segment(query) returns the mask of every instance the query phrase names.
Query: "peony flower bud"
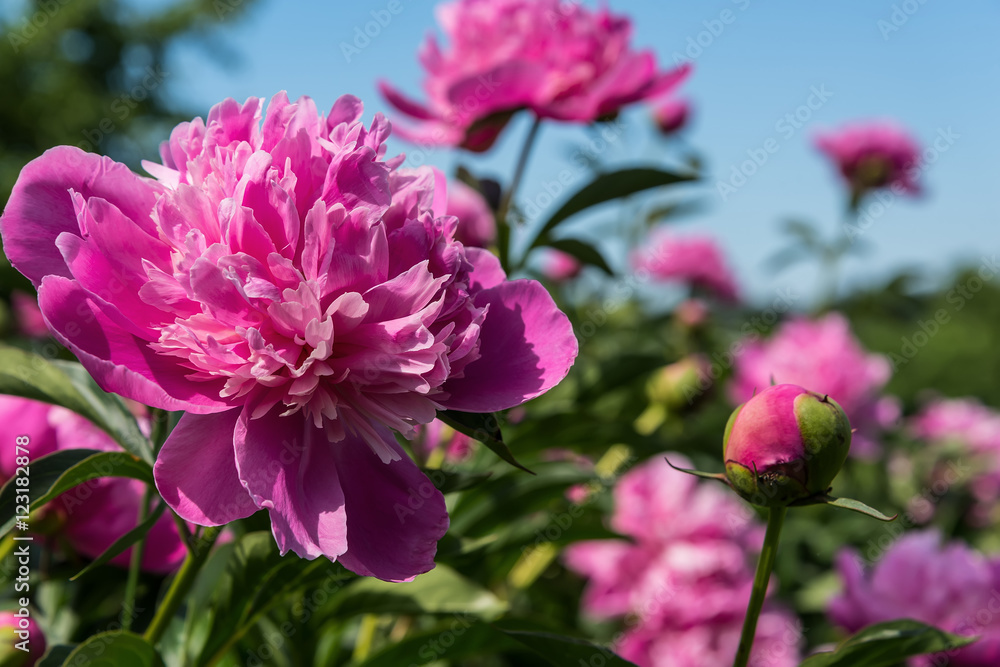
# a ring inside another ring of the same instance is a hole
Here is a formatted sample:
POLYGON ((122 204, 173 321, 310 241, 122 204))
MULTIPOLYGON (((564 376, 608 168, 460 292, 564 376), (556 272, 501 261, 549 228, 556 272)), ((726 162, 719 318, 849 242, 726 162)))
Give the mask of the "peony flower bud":
POLYGON ((736 409, 730 418, 725 430, 723 451, 727 478, 731 486, 745 499, 757 505, 784 506, 813 497, 824 496, 846 458, 851 443, 851 426, 842 408, 828 396, 809 391, 796 385, 782 384, 767 388, 736 409))

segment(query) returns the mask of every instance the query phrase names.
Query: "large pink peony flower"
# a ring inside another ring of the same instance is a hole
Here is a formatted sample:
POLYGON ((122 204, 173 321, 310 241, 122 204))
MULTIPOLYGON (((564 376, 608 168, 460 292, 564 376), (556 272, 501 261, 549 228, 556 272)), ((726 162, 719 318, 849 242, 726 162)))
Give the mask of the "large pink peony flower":
POLYGON ((616 114, 625 105, 665 94, 686 78, 689 68, 684 66, 668 72, 658 72, 653 52, 630 50, 631 24, 627 18, 613 15, 605 8, 595 11, 578 4, 552 0, 457 0, 437 7, 438 20, 451 46, 443 51, 433 35, 428 38, 419 57, 428 74, 424 86, 429 101, 424 105, 409 99, 385 81, 379 87, 390 104, 417 122, 399 130, 403 137, 422 144, 460 146, 477 152, 489 149, 514 112, 527 108, 541 118, 587 123, 616 114))
MULTIPOLYGON (((987 558, 960 542, 942 543, 941 536, 934 530, 906 534, 895 542, 874 566, 867 572, 857 554, 846 549, 837 556, 837 568, 844 584, 842 593, 830 602, 827 612, 831 619, 849 632, 854 632, 870 624, 902 618, 911 618, 960 635, 981 637, 973 644, 949 654, 947 664, 953 667, 994 667, 1000 663, 1000 561, 987 558)), ((925 656, 911 661, 913 665, 942 665, 937 656, 925 656)))
POLYGON ((795 319, 782 324, 769 341, 747 340, 743 343, 742 354, 737 357, 734 376, 730 389, 731 400, 735 405, 747 401, 758 391, 773 384, 797 384, 818 393, 828 394, 841 405, 856 431, 852 438, 851 453, 860 456, 870 456, 878 451, 878 434, 880 429, 894 422, 899 413, 895 399, 880 396, 881 390, 891 376, 891 368, 887 359, 880 355, 866 353, 852 334, 848 320, 839 313, 831 313, 817 320, 795 319))
POLYGON ((676 281, 694 287, 705 289, 721 299, 732 302, 739 301, 739 291, 733 276, 727 265, 721 250, 712 237, 704 236, 678 237, 668 233, 659 232, 653 235, 646 249, 634 251, 632 258, 634 269, 648 271, 653 279, 663 281, 676 281))
MULTIPOLYGON (((615 510, 610 523, 613 529, 633 540, 593 540, 569 545, 565 555, 567 567, 589 578, 582 602, 585 612, 597 618, 625 617, 626 629, 615 649, 623 657, 643 667, 712 667, 730 662, 735 655, 754 576, 747 554, 760 549, 764 531, 746 505, 721 485, 705 483, 671 468, 662 457, 657 457, 625 474, 614 489, 615 510)), ((770 601, 760 617, 751 664, 787 667, 797 665, 801 631, 793 615, 770 601)), ((681 455, 671 454, 671 462, 686 468, 689 464, 681 455)))
POLYGON ((161 147, 162 163, 144 165, 158 180, 141 178, 115 162, 68 146, 52 149, 23 169, 0 224, 9 259, 38 286, 40 307, 55 336, 69 347, 104 388, 154 407, 187 411, 160 451, 154 472, 160 493, 182 517, 201 525, 220 525, 267 508, 279 548, 311 559, 324 554, 361 574, 402 581, 432 568, 436 544, 449 524, 442 497, 395 442, 392 429, 411 437, 417 424, 430 422, 441 407, 478 413, 510 408, 546 391, 565 377, 578 349, 570 325, 541 285, 529 280, 507 281, 495 256, 454 241, 455 218, 444 216, 444 183, 431 169, 399 170, 402 157, 382 159, 390 124, 379 114, 368 130, 360 123, 361 101, 342 96, 324 118, 307 97, 292 105, 281 92, 273 98, 261 126, 261 101, 252 97, 243 105, 229 99, 212 108, 207 119, 181 123, 161 147))
POLYGON ((815 139, 816 146, 829 157, 855 193, 862 194, 869 190, 894 186, 904 193, 919 193, 920 187, 916 179, 916 169, 920 164, 920 147, 908 132, 893 122, 883 121, 867 121, 847 125, 837 130, 819 134, 815 139))
MULTIPOLYGON (((138 513, 146 488, 141 481, 118 478, 104 478, 86 483, 63 494, 50 505, 62 518, 62 534, 76 551, 90 558, 99 556, 118 539, 136 526, 138 513)), ((30 439, 29 449, 33 460, 58 450, 83 448, 104 451, 120 451, 120 447, 106 434, 86 419, 64 408, 17 397, 0 395, 0 440, 13 443, 16 436, 27 435, 30 439)), ((177 568, 188 551, 172 519, 164 514, 150 529, 143 555, 143 570, 165 574, 177 568)), ((16 469, 16 453, 13 447, 0 449, 0 483, 14 476, 16 469)), ((131 552, 130 548, 110 561, 114 565, 128 568, 131 552)))

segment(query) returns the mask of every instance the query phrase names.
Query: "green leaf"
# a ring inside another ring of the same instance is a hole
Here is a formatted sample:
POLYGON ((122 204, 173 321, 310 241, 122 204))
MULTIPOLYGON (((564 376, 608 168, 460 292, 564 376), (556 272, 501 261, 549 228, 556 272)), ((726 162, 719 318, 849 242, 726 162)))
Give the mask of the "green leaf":
POLYGON ((153 646, 140 636, 129 632, 117 631, 102 633, 92 636, 73 650, 63 664, 70 665, 86 664, 90 667, 121 667, 125 665, 132 667, 162 667, 163 663, 153 646))
POLYGON ((976 637, 960 637, 910 619, 903 619, 873 625, 863 629, 839 645, 835 651, 822 653, 809 657, 799 667, 887 667, 899 664, 906 658, 919 655, 947 651, 967 645, 975 641, 976 637))
POLYGON ((584 264, 594 266, 600 269, 609 275, 614 275, 613 271, 607 264, 603 257, 597 249, 585 242, 574 239, 560 239, 548 241, 544 244, 548 247, 562 251, 572 256, 580 262, 584 264))
POLYGON ((492 624, 501 632, 522 644, 535 654, 557 667, 568 665, 585 665, 600 664, 609 667, 636 667, 634 663, 624 660, 610 649, 585 640, 551 633, 524 630, 519 628, 521 624, 507 621, 492 624))
POLYGON ((121 399, 101 391, 80 364, 50 361, 41 356, 12 347, 0 345, 0 394, 14 395, 64 407, 83 416, 108 433, 128 451, 152 464, 153 458, 148 440, 141 433, 134 417, 128 411, 121 399))
POLYGON ((530 246, 532 248, 549 244, 549 236, 552 230, 563 221, 588 208, 605 202, 624 197, 649 189, 694 180, 695 176, 687 174, 679 174, 651 168, 633 168, 600 175, 587 184, 573 195, 545 222, 538 236, 530 246))
POLYGON ((166 503, 160 503, 158 507, 140 524, 118 539, 93 561, 75 575, 70 578, 71 582, 106 563, 120 554, 144 537, 164 512, 166 508, 166 503))
POLYGON ((462 664, 458 661, 483 656, 493 656, 513 652, 527 653, 527 647, 488 624, 458 615, 444 621, 437 629, 417 634, 411 634, 401 641, 393 644, 363 662, 359 667, 399 667, 403 665, 418 666, 433 663, 439 666, 444 659, 450 664, 462 664))
POLYGON ((484 482, 492 476, 492 472, 476 473, 457 471, 451 471, 435 468, 420 468, 442 494, 451 493, 473 488, 484 482))
POLYGON ((507 604, 487 589, 461 575, 449 567, 439 563, 430 572, 417 576, 412 582, 392 583, 368 577, 359 579, 345 587, 335 598, 331 607, 323 611, 325 615, 349 616, 363 613, 410 614, 459 614, 487 619, 497 618, 507 610, 507 604))
POLYGON ((533 474, 533 472, 518 462, 502 438, 499 419, 495 413, 471 413, 452 410, 438 411, 438 418, 454 429, 482 443, 508 463, 520 469, 533 474))
POLYGON ((43 656, 35 665, 35 667, 62 667, 67 659, 76 647, 76 645, 61 644, 49 646, 43 656))
POLYGON ((281 557, 272 535, 268 532, 261 531, 245 534, 229 549, 224 552, 227 557, 224 572, 213 580, 214 588, 207 606, 197 605, 192 607, 192 613, 196 615, 192 626, 210 625, 206 641, 194 663, 198 666, 214 664, 229 652, 234 644, 275 604, 287 601, 290 595, 302 589, 324 590, 326 595, 341 588, 343 580, 354 578, 341 567, 324 558, 310 561, 293 556, 281 557))
POLYGON ((791 504, 797 506, 801 505, 803 506, 819 504, 824 504, 854 511, 866 515, 884 522, 890 522, 895 520, 898 515, 888 516, 860 501, 848 498, 836 498, 829 496, 808 497, 802 501, 791 504))
MULTIPOLYGON (((37 508, 64 492, 84 482, 101 477, 122 477, 138 479, 149 484, 153 483, 152 466, 124 452, 108 452, 86 449, 59 450, 29 463, 31 505, 32 509, 37 508)), ((15 484, 19 476, 14 476, 0 490, 0 534, 8 532, 14 524, 16 512, 15 496, 19 487, 15 484)))

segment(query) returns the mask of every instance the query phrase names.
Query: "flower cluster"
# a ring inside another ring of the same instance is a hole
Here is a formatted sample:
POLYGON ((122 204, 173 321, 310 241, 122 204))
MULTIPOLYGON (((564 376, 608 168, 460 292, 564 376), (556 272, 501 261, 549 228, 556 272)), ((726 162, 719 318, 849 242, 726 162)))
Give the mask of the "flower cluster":
MULTIPOLYGON (((859 556, 851 550, 844 550, 837 556, 837 568, 843 583, 843 592, 829 603, 828 612, 831 620, 849 632, 854 632, 870 624, 902 618, 911 618, 959 635, 981 637, 975 643, 948 654, 946 663, 952 667, 994 667, 1000 663, 1000 560, 987 558, 960 542, 942 543, 941 537, 935 530, 907 533, 894 543, 870 571, 865 572, 859 556)), ((937 656, 925 656, 911 660, 915 667, 943 664, 937 656)))
POLYGON ((879 449, 878 436, 880 429, 894 422, 898 416, 898 407, 894 399, 878 396, 891 374, 890 364, 883 356, 866 353, 852 334, 847 319, 837 313, 831 313, 817 320, 795 319, 782 324, 768 341, 744 340, 742 354, 737 358, 734 376, 730 389, 731 400, 736 404, 745 402, 757 392, 775 382, 796 384, 831 397, 843 408, 856 431, 852 443, 852 453, 864 457, 873 455, 879 449))
MULTIPOLYGON (((623 657, 643 667, 713 667, 730 662, 735 653, 755 573, 747 555, 761 549, 763 529, 735 494, 722 486, 703 482, 671 468, 662 457, 657 457, 625 474, 614 488, 615 511, 611 520, 612 529, 634 540, 604 540, 575 543, 566 550, 567 567, 589 578, 582 605, 588 614, 601 620, 625 616, 627 628, 614 649, 623 657)), ((795 617, 770 601, 759 621, 751 664, 772 667, 797 666, 801 633, 795 617)), ((670 455, 671 462, 684 467, 687 463, 680 455, 670 455)))
POLYGON ((443 497, 433 489, 417 512, 402 512, 412 491, 430 483, 398 445, 391 430, 409 437, 441 409, 487 412, 510 408, 545 392, 564 377, 578 352, 570 324, 541 285, 529 280, 508 281, 495 256, 455 241, 456 218, 444 215, 445 183, 432 169, 400 170, 402 157, 383 159, 390 124, 379 114, 368 129, 360 122, 362 103, 351 95, 339 98, 325 117, 308 97, 292 103, 279 92, 261 122, 262 101, 223 101, 203 119, 179 124, 161 147, 162 164, 143 163, 156 180, 141 178, 119 163, 66 146, 53 149, 24 167, 0 223, 7 257, 38 287, 40 307, 53 334, 74 353, 103 388, 153 407, 186 412, 160 451, 154 471, 159 492, 181 517, 202 525, 221 525, 267 508, 279 548, 311 559, 324 554, 361 574, 402 581, 432 568, 436 544, 449 525, 443 497))
MULTIPOLYGON (((139 508, 145 493, 146 485, 136 480, 109 477, 91 481, 60 496, 50 505, 60 525, 57 532, 79 553, 90 558, 97 558, 118 539, 136 526, 139 508)), ((16 436, 26 435, 30 438, 32 458, 38 458, 58 450, 73 449, 89 449, 103 451, 120 451, 120 447, 106 434, 86 419, 64 408, 17 397, 0 395, 0 437, 5 442, 14 442, 16 436)), ((143 570, 166 574, 179 566, 188 551, 171 517, 164 515, 157 520, 149 531, 143 557, 143 570)), ((5 482, 15 475, 15 449, 10 447, 0 451, 0 482, 5 482)), ((113 565, 129 567, 131 548, 109 561, 113 565)))
POLYGON ((384 97, 401 113, 413 119, 413 124, 399 128, 400 135, 419 144, 458 146, 477 152, 489 149, 514 113, 526 108, 540 118, 587 123, 611 116, 630 103, 664 96, 687 76, 687 66, 660 73, 652 51, 634 51, 630 49, 631 23, 627 18, 611 14, 607 9, 593 11, 580 4, 549 0, 457 0, 437 7, 438 20, 451 46, 442 50, 434 36, 429 37, 419 56, 428 76, 423 84, 428 100, 426 105, 413 101, 386 82, 379 82, 384 97))

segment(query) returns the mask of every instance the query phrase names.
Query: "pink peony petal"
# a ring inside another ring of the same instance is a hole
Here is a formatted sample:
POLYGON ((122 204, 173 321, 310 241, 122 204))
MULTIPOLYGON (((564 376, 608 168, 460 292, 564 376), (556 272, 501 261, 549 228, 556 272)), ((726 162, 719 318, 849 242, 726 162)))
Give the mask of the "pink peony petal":
POLYGON ((222 383, 217 380, 206 382, 190 382, 178 373, 175 365, 170 358, 154 353, 136 331, 125 329, 129 325, 114 308, 67 279, 57 276, 47 276, 39 289, 39 303, 55 336, 72 351, 103 388, 144 404, 168 410, 184 410, 201 414, 225 410, 232 406, 218 398, 222 383))
POLYGON ((108 158, 85 152, 70 146, 60 146, 49 150, 25 166, 14 187, 0 223, 4 241, 4 251, 11 263, 38 287, 45 275, 71 276, 54 242, 60 233, 67 232, 81 234, 70 190, 86 198, 99 197, 114 205, 146 233, 157 234, 149 215, 162 187, 154 181, 137 176, 125 166, 108 158))
POLYGON ((348 508, 347 531, 347 551, 339 559, 342 564, 359 574, 373 576, 389 581, 406 581, 433 568, 437 542, 447 531, 449 523, 443 495, 403 451, 390 432, 382 427, 375 427, 386 444, 399 454, 399 459, 385 464, 360 438, 349 438, 335 446, 333 454, 338 470, 351 472, 341 475, 341 484, 348 508))
POLYGON ((185 414, 171 433, 158 455, 154 470, 157 489, 173 510, 184 519, 200 525, 222 525, 251 515, 258 509, 239 479, 233 445, 235 427, 241 411, 233 408, 225 412, 208 415, 185 414))
POLYGON ((490 306, 480 337, 480 358, 466 367, 464 377, 450 380, 443 387, 451 396, 440 402, 448 408, 470 412, 491 412, 516 406, 547 391, 566 376, 579 349, 569 319, 558 309, 548 292, 537 282, 517 279, 480 292, 476 296, 477 307, 490 306))
MULTIPOLYGON (((335 560, 347 550, 347 512, 334 449, 343 443, 331 443, 324 430, 316 427, 299 413, 282 418, 280 406, 256 419, 251 419, 249 407, 242 412, 237 422, 235 432, 236 461, 240 480, 257 506, 268 509, 276 542, 282 554, 291 550, 302 557, 312 559, 323 555, 335 560)), ((345 477, 355 476, 357 471, 345 469, 345 477)))

